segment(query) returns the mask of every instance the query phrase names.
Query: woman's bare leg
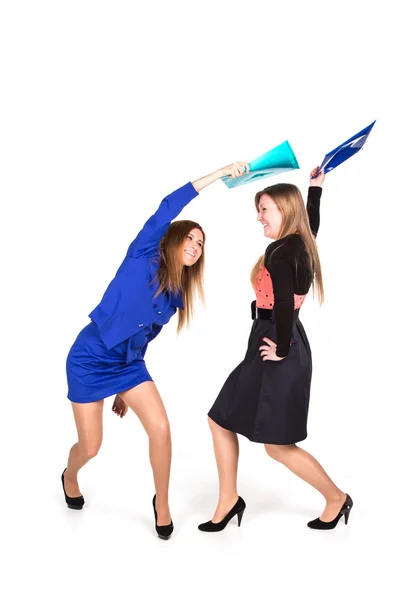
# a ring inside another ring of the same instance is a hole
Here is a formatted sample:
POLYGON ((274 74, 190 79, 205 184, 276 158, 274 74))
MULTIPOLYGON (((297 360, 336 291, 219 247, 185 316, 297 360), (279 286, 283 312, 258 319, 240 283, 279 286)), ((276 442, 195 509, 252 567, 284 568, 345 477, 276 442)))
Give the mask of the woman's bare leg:
POLYGON ((78 435, 78 442, 72 446, 69 455, 67 469, 64 474, 64 483, 66 494, 71 497, 77 497, 81 495, 78 483, 78 472, 89 460, 97 455, 102 443, 103 427, 102 421, 104 400, 85 404, 71 402, 78 435))
POLYGON ((215 423, 212 419, 208 418, 210 428, 212 433, 214 450, 217 465, 219 480, 219 498, 217 507, 211 522, 218 523, 223 519, 235 504, 238 500, 237 485, 238 460, 239 456, 239 446, 237 434, 221 427, 215 423))
POLYGON ((264 444, 267 454, 284 465, 299 477, 319 491, 324 497, 326 501, 326 506, 320 518, 323 521, 329 522, 335 518, 339 512, 346 498, 346 494, 339 489, 330 478, 317 460, 309 453, 294 444, 290 445, 278 445, 264 444))
POLYGON ((170 524, 171 518, 168 502, 168 493, 172 451, 170 427, 165 408, 157 388, 153 382, 147 381, 129 390, 118 394, 139 418, 149 438, 149 452, 156 492, 156 507, 158 518, 157 524, 161 526, 170 524))

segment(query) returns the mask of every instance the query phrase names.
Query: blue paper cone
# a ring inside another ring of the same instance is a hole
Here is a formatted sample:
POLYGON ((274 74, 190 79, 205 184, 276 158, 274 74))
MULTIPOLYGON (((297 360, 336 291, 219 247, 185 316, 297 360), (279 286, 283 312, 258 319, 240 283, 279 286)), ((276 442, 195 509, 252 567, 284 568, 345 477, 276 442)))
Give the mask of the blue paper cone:
POLYGON ((233 179, 229 177, 223 177, 222 180, 228 188, 232 188, 274 175, 287 171, 295 169, 299 169, 299 165, 295 155, 288 141, 287 140, 249 163, 250 168, 250 172, 240 177, 233 179))

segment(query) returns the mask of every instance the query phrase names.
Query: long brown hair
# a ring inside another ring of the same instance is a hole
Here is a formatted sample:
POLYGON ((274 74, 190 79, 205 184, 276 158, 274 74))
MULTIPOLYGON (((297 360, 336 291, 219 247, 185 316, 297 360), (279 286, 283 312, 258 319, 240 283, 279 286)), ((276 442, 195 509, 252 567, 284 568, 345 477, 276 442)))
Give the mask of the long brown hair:
POLYGON ((164 292, 171 292, 175 294, 181 292, 184 309, 178 309, 178 323, 177 332, 180 333, 184 326, 188 327, 193 316, 196 293, 205 304, 204 287, 205 245, 205 234, 202 228, 198 223, 188 220, 180 220, 172 223, 160 242, 160 261, 157 276, 159 284, 155 297, 164 292), (188 266, 182 264, 182 247, 190 231, 196 228, 200 230, 203 236, 202 254, 195 264, 188 266))
MULTIPOLYGON (((311 231, 308 217, 305 205, 300 190, 293 184, 280 183, 270 186, 259 192, 255 196, 255 205, 258 212, 261 197, 265 194, 271 197, 282 214, 282 224, 277 239, 296 233, 300 235, 304 243, 306 249, 310 271, 313 276, 312 286, 314 293, 316 284, 319 302, 322 304, 324 300, 324 289, 323 284, 322 271, 315 239, 311 231)), ((260 268, 264 263, 264 255, 259 258, 251 272, 251 281, 254 286, 258 272, 260 268)))

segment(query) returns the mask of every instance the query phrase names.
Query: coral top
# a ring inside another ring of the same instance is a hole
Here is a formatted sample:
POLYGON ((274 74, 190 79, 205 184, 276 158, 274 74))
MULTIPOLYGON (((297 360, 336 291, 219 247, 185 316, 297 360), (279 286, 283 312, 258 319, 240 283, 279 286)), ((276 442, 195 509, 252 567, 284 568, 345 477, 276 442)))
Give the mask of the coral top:
MULTIPOLYGON (((312 284, 313 276, 310 271, 306 249, 301 236, 297 234, 292 234, 273 242, 266 249, 264 263, 259 270, 254 287, 256 295, 256 304, 258 308, 274 309, 276 320, 277 356, 286 357, 289 351, 293 322, 293 311, 301 307, 312 284)), ((320 219, 319 211, 322 189, 318 186, 311 186, 308 191, 307 210, 311 230, 315 237, 319 229, 320 219)))
MULTIPOLYGON (((274 305, 274 298, 273 287, 271 277, 265 266, 262 266, 259 271, 257 277, 257 285, 252 287, 256 294, 256 306, 259 308, 263 308, 272 309, 274 305)), ((302 306, 307 294, 302 295, 294 294, 294 309, 297 310, 302 306)))

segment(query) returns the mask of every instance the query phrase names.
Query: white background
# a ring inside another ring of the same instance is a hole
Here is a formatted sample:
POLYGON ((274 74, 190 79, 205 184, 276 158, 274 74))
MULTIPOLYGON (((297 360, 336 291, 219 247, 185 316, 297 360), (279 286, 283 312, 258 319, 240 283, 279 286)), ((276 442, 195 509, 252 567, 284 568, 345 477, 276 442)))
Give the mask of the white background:
POLYGON ((397 544, 398 504, 395 493, 399 453, 397 282, 398 278, 398 109, 397 78, 398 32, 391 2, 221 2, 35 1, 4 0, 0 12, 2 320, 1 498, 4 598, 242 598, 246 596, 278 598, 397 597, 392 543, 397 544), (222 534, 200 534, 196 524, 212 517, 217 497, 217 477, 206 414, 228 374, 244 356, 251 321, 249 305, 253 297, 248 274, 266 244, 254 210, 253 197, 260 183, 229 190, 220 181, 202 192, 180 215, 201 222, 207 234, 206 309, 199 307, 191 330, 176 339, 176 317, 148 349, 147 363, 165 401, 173 433, 173 463, 170 499, 176 531, 167 544, 154 534, 151 505, 153 486, 147 455, 147 439, 133 413, 121 421, 111 413, 111 400, 106 401, 104 443, 99 456, 81 472, 80 484, 87 502, 81 513, 66 509, 59 479, 76 434, 66 390, 65 359, 69 349, 125 255, 127 247, 164 196, 182 185, 235 160, 249 161, 288 138, 302 168, 264 182, 295 182, 306 196, 309 172, 328 152, 377 118, 377 122, 363 150, 327 176, 324 186, 318 241, 327 298, 322 309, 310 294, 301 314, 312 347, 314 368, 308 439, 300 445, 316 456, 339 486, 354 497, 354 508, 347 528, 342 522, 331 532, 311 532, 305 523, 321 513, 324 503, 318 493, 266 456, 263 447, 241 439, 239 491, 249 505, 240 530, 232 523, 222 534))

